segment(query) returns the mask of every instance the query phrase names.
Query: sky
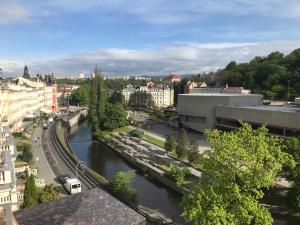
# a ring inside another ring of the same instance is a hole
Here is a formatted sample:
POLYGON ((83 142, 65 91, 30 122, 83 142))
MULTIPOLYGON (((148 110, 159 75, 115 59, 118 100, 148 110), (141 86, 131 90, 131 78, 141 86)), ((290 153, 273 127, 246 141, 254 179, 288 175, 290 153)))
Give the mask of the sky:
POLYGON ((300 0, 143 0, 0 0, 0 65, 4 76, 14 76, 22 74, 24 64, 28 65, 31 75, 52 73, 68 76, 74 76, 80 73, 90 74, 96 65, 106 74, 153 75, 163 75, 171 73, 186 74, 214 71, 225 66, 232 60, 239 62, 245 62, 256 56, 265 56, 274 51, 278 51, 288 54, 293 50, 300 47, 300 0))

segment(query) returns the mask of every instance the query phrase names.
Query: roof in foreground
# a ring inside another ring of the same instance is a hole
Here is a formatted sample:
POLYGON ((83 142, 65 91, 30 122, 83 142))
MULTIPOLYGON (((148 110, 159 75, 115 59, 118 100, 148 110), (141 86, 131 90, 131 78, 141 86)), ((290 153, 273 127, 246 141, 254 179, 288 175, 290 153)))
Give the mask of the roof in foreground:
POLYGON ((89 225, 144 225, 146 221, 144 217, 139 214, 101 189, 96 188, 88 191, 76 194, 54 201, 38 205, 34 207, 20 210, 14 213, 17 221, 21 225, 35 225, 56 224, 89 225))

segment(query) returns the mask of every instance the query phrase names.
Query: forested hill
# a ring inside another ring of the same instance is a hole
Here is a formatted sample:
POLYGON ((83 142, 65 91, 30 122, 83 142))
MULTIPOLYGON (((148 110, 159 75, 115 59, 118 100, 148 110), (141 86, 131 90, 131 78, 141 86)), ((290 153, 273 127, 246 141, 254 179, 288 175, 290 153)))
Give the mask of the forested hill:
POLYGON ((274 52, 266 57, 256 57, 248 63, 242 63, 238 64, 233 61, 228 64, 226 68, 214 74, 212 82, 217 85, 242 86, 248 89, 251 89, 253 93, 259 93, 264 94, 267 99, 286 100, 288 95, 288 85, 289 87, 289 100, 293 100, 295 97, 300 96, 300 49, 296 49, 288 55, 284 56, 281 52, 274 52))
POLYGON ((290 100, 297 96, 300 96, 300 48, 285 56, 279 52, 274 52, 266 57, 256 57, 248 63, 243 63, 237 64, 234 62, 230 62, 225 69, 216 74, 216 82, 222 85, 228 84, 230 86, 242 86, 253 91, 255 93, 260 93, 264 94, 266 98, 273 99, 287 99, 288 91, 288 86, 290 86, 289 93, 289 98, 290 100))

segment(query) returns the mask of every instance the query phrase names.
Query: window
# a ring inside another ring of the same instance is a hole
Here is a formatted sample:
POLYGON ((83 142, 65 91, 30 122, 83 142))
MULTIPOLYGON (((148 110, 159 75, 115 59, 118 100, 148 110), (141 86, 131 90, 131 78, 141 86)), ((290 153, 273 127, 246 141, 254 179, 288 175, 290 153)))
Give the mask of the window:
POLYGON ((190 116, 186 116, 185 121, 187 121, 197 123, 206 123, 206 117, 198 117, 190 116))
POLYGON ((80 186, 80 184, 74 184, 73 186, 72 184, 72 189, 75 188, 79 188, 80 186))

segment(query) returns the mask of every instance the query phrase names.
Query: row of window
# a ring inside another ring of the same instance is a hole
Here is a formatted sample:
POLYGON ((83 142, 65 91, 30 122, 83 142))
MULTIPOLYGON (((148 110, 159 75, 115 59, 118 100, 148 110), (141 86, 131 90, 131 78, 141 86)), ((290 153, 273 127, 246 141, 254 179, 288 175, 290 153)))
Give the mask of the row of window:
POLYGON ((199 117, 189 116, 185 116, 185 121, 188 122, 202 123, 206 123, 206 117, 199 117))
POLYGON ((11 200, 10 196, 6 196, 8 197, 2 197, 0 198, 0 202, 3 203, 11 201, 11 200))

